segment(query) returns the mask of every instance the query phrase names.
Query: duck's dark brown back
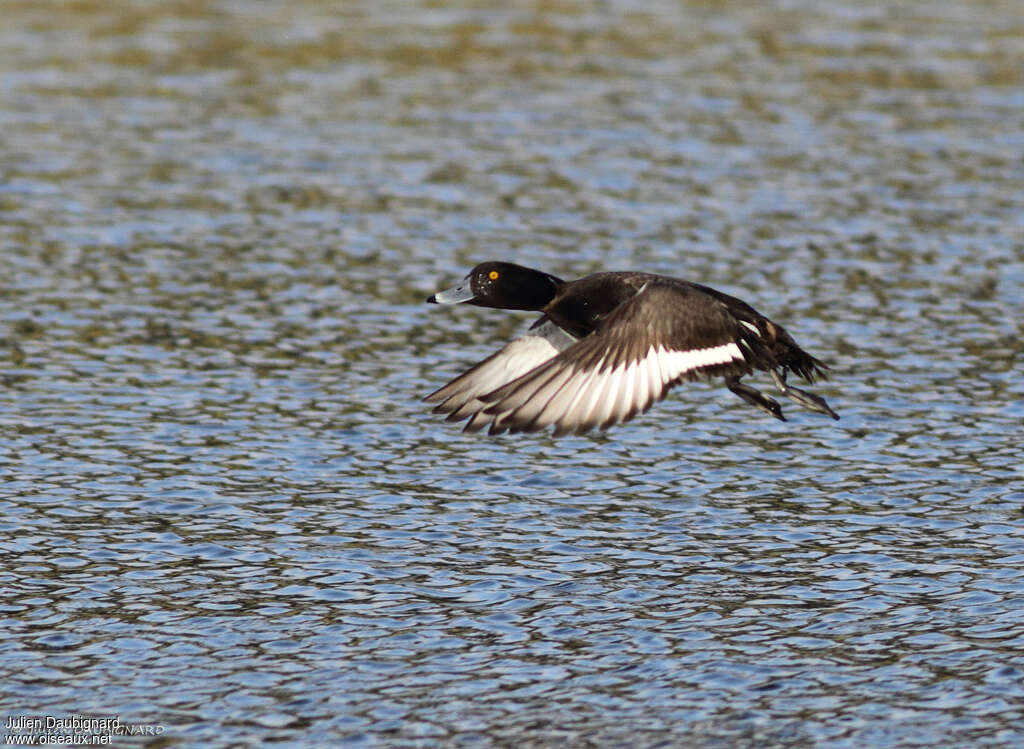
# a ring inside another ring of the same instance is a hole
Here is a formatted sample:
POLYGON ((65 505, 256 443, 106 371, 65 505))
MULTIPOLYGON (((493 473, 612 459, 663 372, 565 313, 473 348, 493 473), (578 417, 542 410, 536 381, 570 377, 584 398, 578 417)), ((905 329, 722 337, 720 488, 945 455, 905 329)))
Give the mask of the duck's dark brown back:
POLYGON ((544 310, 548 318, 577 338, 584 337, 593 331, 604 317, 633 296, 649 281, 657 279, 675 280, 649 273, 625 271, 596 273, 564 284, 544 310))

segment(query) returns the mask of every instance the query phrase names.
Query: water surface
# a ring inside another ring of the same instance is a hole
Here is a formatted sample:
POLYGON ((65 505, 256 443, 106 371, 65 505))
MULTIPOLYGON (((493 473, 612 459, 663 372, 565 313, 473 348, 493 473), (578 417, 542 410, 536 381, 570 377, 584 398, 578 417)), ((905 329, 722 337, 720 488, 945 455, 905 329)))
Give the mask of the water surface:
POLYGON ((1008 746, 1024 742, 1024 568, 1021 346, 1024 190, 1024 29, 1012 3, 791 4, 671 3, 319 3, 7 3, 0 33, 0 400, 0 583, 1 705, 6 716, 118 715, 125 724, 161 726, 160 745, 373 745, 1008 746), (631 425, 590 437, 462 435, 419 400, 531 322, 530 315, 422 304, 480 260, 503 258, 571 277, 599 269, 638 268, 688 277, 748 299, 834 368, 820 390, 843 416, 839 423, 789 407, 785 425, 751 409, 720 386, 688 385, 631 425))

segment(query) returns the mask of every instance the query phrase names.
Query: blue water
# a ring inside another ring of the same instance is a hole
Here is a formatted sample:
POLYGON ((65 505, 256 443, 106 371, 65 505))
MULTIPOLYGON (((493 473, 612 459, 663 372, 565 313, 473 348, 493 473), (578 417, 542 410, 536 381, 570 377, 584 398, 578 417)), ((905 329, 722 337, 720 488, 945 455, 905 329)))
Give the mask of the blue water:
POLYGON ((114 744, 354 746, 1013 746, 1024 742, 1024 484, 1022 352, 1024 175, 1019 148, 1024 116, 1013 10, 985 5, 711 7, 620 3, 598 8, 355 3, 337 7, 302 2, 185 9, 157 4, 11 8, 0 36, 0 279, 0 527, 0 716, 115 716, 142 736, 118 735, 114 744), (513 259, 569 278, 599 269, 638 268, 691 278, 746 298, 832 366, 832 380, 815 387, 843 416, 838 422, 791 407, 787 424, 758 413, 718 385, 688 384, 629 425, 586 437, 464 435, 420 399, 530 324, 529 314, 424 305, 424 299, 488 258, 513 259))

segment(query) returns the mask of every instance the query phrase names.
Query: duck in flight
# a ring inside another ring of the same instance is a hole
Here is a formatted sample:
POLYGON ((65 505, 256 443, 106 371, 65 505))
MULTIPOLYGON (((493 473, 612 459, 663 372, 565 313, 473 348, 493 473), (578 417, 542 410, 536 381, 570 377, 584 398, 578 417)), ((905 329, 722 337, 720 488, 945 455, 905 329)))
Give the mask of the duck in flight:
POLYGON ((489 434, 539 431, 554 425, 553 436, 608 428, 646 411, 680 382, 722 377, 727 388, 748 403, 785 422, 780 404, 774 399, 739 380, 757 370, 769 372, 779 392, 807 410, 840 418, 822 397, 786 383, 790 372, 813 384, 816 378, 826 379, 826 364, 801 349, 787 331, 741 300, 708 287, 672 277, 640 272, 601 272, 568 282, 540 271, 505 262, 484 262, 474 267, 462 284, 431 296, 427 302, 542 312, 528 331, 424 399, 453 422, 469 418, 464 431, 488 430, 489 434))

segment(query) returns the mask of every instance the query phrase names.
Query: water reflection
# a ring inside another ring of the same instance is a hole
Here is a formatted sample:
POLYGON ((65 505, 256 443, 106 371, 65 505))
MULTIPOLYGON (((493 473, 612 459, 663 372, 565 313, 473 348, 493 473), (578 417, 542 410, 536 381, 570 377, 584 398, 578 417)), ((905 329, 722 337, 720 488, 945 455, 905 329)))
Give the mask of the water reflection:
POLYGON ((353 5, 119 6, 87 3, 53 9, 11 5, 0 38, 2 341, 2 660, 12 678, 0 690, 8 714, 93 714, 164 725, 170 743, 545 744, 862 745, 1020 743, 1021 704, 1021 386, 1014 374, 1021 350, 1019 134, 1023 127, 1013 15, 991 6, 756 8, 614 5, 596 11, 571 4, 501 8, 353 5), (495 257, 575 276, 603 268, 640 268, 701 280, 750 300, 829 358, 837 376, 823 392, 844 416, 837 424, 762 419, 716 387, 684 387, 648 415, 600 437, 484 439, 438 421, 419 399, 530 321, 484 310, 428 311, 421 301, 455 272, 495 257))

